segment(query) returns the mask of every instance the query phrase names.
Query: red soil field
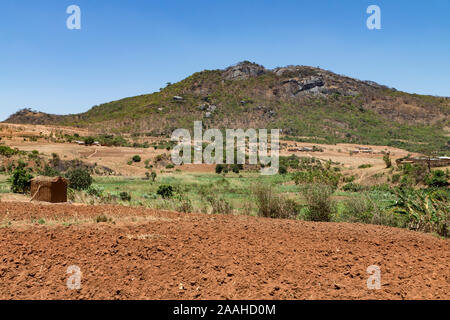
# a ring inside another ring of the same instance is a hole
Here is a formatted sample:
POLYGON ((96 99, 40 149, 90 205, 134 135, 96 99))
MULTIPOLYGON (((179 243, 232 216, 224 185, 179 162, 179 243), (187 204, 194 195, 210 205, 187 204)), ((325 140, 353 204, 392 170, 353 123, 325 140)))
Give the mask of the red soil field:
POLYGON ((320 223, 238 216, 186 214, 116 206, 51 205, 20 203, 0 203, 0 299, 450 299, 449 241, 427 234, 381 226, 340 223, 320 223), (80 290, 68 290, 66 283, 68 278, 67 269, 71 264, 79 266, 82 273, 80 290), (368 290, 366 283, 370 275, 366 271, 371 264, 381 268, 381 290, 368 290), (97 223, 94 218, 103 214, 114 222, 97 223), (43 219, 40 224, 33 219, 43 219))

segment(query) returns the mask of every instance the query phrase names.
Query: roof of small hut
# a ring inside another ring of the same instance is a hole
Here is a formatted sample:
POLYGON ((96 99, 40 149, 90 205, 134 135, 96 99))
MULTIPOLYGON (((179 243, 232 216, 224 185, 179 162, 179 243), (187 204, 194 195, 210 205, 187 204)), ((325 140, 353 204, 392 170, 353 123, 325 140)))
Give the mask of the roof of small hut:
POLYGON ((40 176, 33 178, 32 181, 42 183, 52 183, 57 182, 61 180, 67 183, 67 181, 65 178, 61 177, 53 177, 40 176))

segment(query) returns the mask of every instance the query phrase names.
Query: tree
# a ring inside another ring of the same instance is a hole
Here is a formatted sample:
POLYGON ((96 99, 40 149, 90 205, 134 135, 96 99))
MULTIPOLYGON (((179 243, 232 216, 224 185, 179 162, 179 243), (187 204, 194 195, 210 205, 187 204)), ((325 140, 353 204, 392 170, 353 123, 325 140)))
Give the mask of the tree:
POLYGON ((139 155, 135 155, 134 157, 133 155, 132 161, 137 163, 140 162, 141 162, 141 157, 139 155))
POLYGON ((19 164, 19 165, 13 172, 10 178, 11 186, 11 191, 14 193, 25 193, 30 190, 31 183, 31 179, 33 179, 33 175, 32 175, 25 169, 25 165, 23 164, 19 164))
POLYGON ((66 175, 69 181, 69 187, 76 190, 84 190, 88 189, 91 185, 93 181, 89 171, 86 169, 73 169, 75 170, 68 171, 66 175))

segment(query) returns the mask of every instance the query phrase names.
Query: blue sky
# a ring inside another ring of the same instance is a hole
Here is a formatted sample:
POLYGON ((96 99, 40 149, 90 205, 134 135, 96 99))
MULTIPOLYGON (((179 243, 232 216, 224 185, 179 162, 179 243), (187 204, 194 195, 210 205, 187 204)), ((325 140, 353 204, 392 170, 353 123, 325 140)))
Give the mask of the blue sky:
POLYGON ((320 1, 284 0, 193 0, 189 1, 169 0, 2 0, 0 4, 0 121, 20 108, 27 107, 50 113, 62 114, 84 112, 94 105, 130 96, 154 92, 169 82, 176 82, 200 70, 223 68, 243 60, 256 62, 268 68, 293 64, 315 66, 364 80, 371 80, 409 92, 446 96, 450 96, 450 0, 425 1, 333 0, 320 1), (67 30, 66 25, 66 8, 73 3, 81 7, 81 30, 67 30), (381 30, 368 30, 366 26, 366 8, 373 3, 381 8, 381 30))

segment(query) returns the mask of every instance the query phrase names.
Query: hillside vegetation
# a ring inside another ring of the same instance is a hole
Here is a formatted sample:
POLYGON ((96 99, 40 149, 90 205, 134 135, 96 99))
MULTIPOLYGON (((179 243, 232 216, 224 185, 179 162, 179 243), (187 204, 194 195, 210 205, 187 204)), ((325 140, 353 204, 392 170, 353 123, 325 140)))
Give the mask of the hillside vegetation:
POLYGON ((246 61, 222 70, 208 70, 196 73, 176 84, 169 84, 158 92, 124 99, 95 106, 86 112, 74 115, 52 115, 26 109, 21 110, 7 119, 6 123, 67 125, 95 129, 102 133, 128 133, 136 135, 169 135, 176 128, 193 128, 193 121, 202 120, 205 128, 280 128, 285 136, 300 141, 328 143, 346 142, 362 144, 387 145, 419 152, 445 154, 450 150, 450 139, 448 131, 450 127, 450 98, 409 94, 368 81, 361 81, 316 68, 304 66, 291 66, 269 70, 259 65, 246 61))

